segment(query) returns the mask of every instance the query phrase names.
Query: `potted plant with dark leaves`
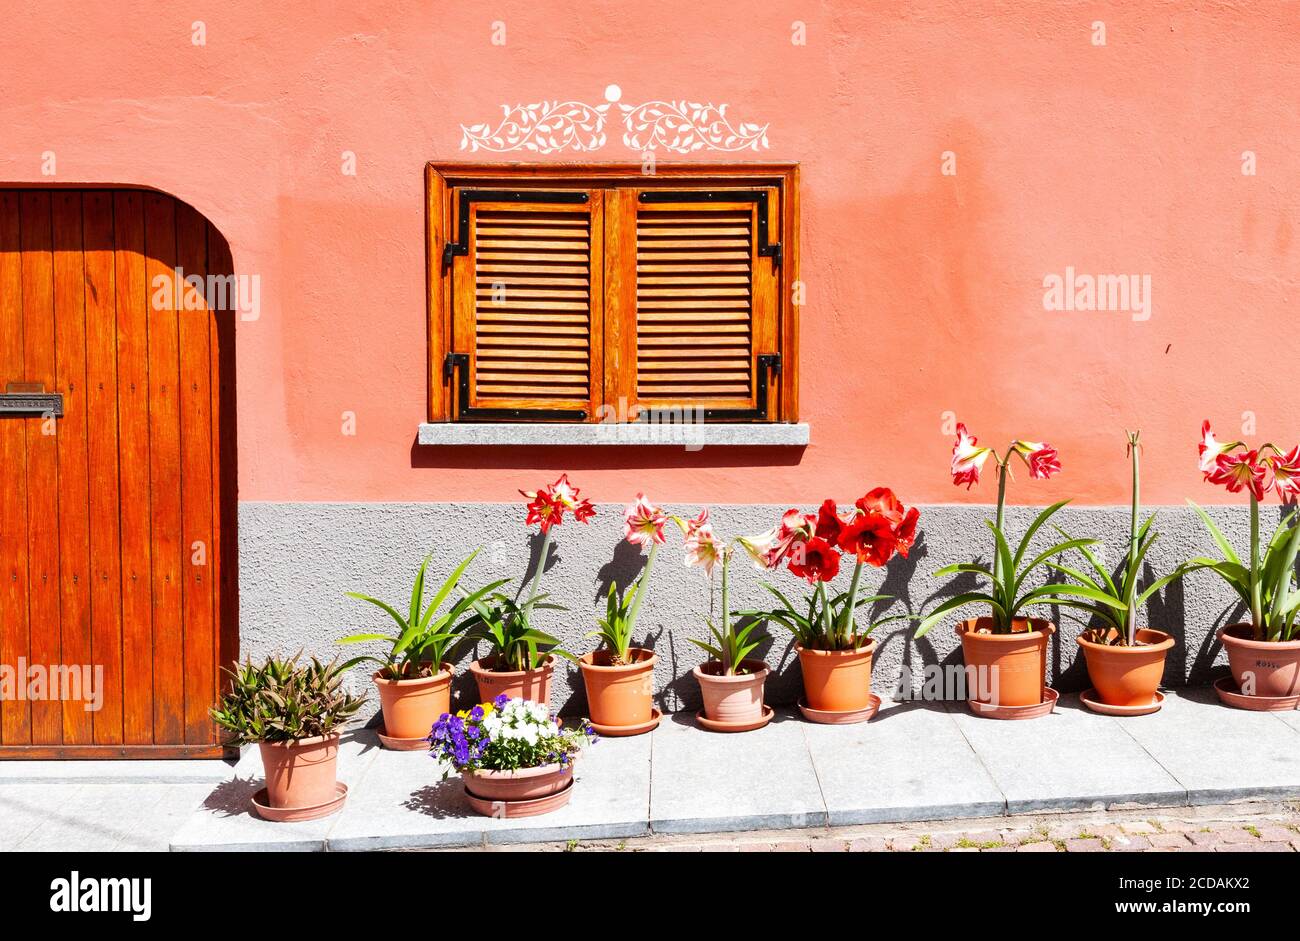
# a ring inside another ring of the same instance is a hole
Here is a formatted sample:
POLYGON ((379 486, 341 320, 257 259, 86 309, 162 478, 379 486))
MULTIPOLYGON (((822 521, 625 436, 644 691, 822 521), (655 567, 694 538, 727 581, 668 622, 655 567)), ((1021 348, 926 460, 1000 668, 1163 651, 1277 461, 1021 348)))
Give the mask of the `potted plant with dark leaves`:
POLYGON ((567 729, 550 717, 547 706, 502 694, 488 703, 440 717, 428 739, 432 757, 446 762, 461 775, 467 800, 477 813, 495 817, 521 817, 545 813, 567 804, 572 794, 574 764, 584 747, 596 741, 596 734, 585 720, 575 728, 567 729))
POLYGON ((567 511, 576 521, 586 523, 595 515, 595 507, 569 482, 566 473, 553 484, 538 491, 520 491, 529 501, 526 525, 537 524, 543 536, 538 561, 530 584, 523 599, 492 592, 472 603, 477 617, 466 636, 487 642, 491 650, 490 654, 472 663, 470 669, 476 680, 481 701, 488 702, 504 695, 548 705, 555 654, 575 661, 573 656, 560 648, 558 639, 532 626, 533 614, 540 610, 565 610, 560 606, 548 601, 549 595, 539 591, 541 578, 548 561, 555 527, 561 525, 567 511))
MULTIPOLYGON (((1160 535, 1153 530, 1154 514, 1140 523, 1140 432, 1126 432, 1132 484, 1129 531, 1124 561, 1113 575, 1097 552, 1085 545, 1077 547, 1091 569, 1091 574, 1053 560, 1045 564, 1092 590, 1096 595, 1087 599, 1057 598, 1056 605, 1085 611, 1095 623, 1075 638, 1084 655, 1093 689, 1083 693, 1082 700, 1090 709, 1107 714, 1138 715, 1157 711, 1163 699, 1157 690, 1163 675, 1166 656, 1175 641, 1169 633, 1138 625, 1147 600, 1168 583, 1182 577, 1181 569, 1141 585, 1141 570, 1149 551, 1160 535)), ((1068 540, 1070 535, 1058 527, 1057 531, 1068 540)))
POLYGON ((1232 677, 1215 682, 1216 692, 1230 705, 1251 710, 1291 710, 1300 702, 1300 592, 1296 586, 1296 562, 1300 544, 1300 528, 1294 507, 1300 491, 1300 445, 1285 452, 1269 442, 1251 450, 1242 442, 1218 443, 1207 420, 1202 427, 1199 465, 1206 481, 1226 488, 1230 493, 1249 493, 1249 557, 1242 558, 1206 511, 1192 502, 1223 558, 1194 558, 1185 567, 1186 571, 1209 570, 1220 576, 1232 588, 1250 614, 1251 621, 1224 626, 1218 636, 1227 653, 1232 677), (1272 489, 1289 508, 1270 537, 1265 540, 1260 527, 1259 504, 1272 489))
POLYGON ((430 559, 426 557, 417 571, 407 610, 403 613, 382 600, 352 591, 347 596, 369 603, 386 613, 397 628, 391 633, 362 632, 340 639, 339 644, 386 642, 390 648, 383 657, 365 655, 346 662, 345 669, 361 662, 375 662, 379 667, 372 678, 379 692, 384 729, 379 735, 384 746, 399 750, 423 749, 435 719, 450 709, 450 686, 455 666, 446 657, 475 616, 472 604, 506 582, 500 580, 469 593, 459 589, 460 581, 479 549, 462 561, 425 604, 426 574, 430 559), (446 611, 440 610, 450 598, 446 611))
POLYGON ((1015 440, 1002 455, 982 446, 959 424, 950 468, 955 485, 977 483, 985 460, 992 455, 999 471, 996 520, 986 522, 994 538, 992 565, 975 562, 946 566, 933 573, 938 577, 973 574, 988 583, 988 590, 961 593, 942 602, 922 620, 914 637, 921 638, 949 612, 975 603, 989 607, 990 614, 956 624, 967 669, 967 702, 978 715, 1004 719, 1031 718, 1051 711, 1059 694, 1045 683, 1047 642, 1057 627, 1046 619, 1021 616, 1028 607, 1057 603, 1062 596, 1102 601, 1103 593, 1083 585, 1046 584, 1032 587, 1028 580, 1050 560, 1070 550, 1096 543, 1094 539, 1074 539, 1050 545, 1031 557, 1029 553, 1036 534, 1068 501, 1055 502, 1037 514, 1013 550, 1005 526, 1005 495, 1013 457, 1021 458, 1033 479, 1049 479, 1061 470, 1056 450, 1046 443, 1015 440))
POLYGON ((649 547, 645 565, 631 585, 620 593, 613 582, 609 585, 604 616, 598 619, 599 628, 586 636, 600 639, 600 648, 581 657, 579 664, 587 696, 592 725, 603 735, 624 736, 649 732, 659 724, 662 715, 653 707, 653 673, 658 659, 652 650, 633 646, 632 641, 659 546, 665 542, 664 526, 669 516, 639 493, 636 500, 626 508, 624 515, 624 538, 633 545, 649 547))
POLYGON ((766 548, 760 559, 765 568, 775 568, 785 561, 791 573, 803 578, 814 588, 798 607, 773 585, 765 583, 763 587, 777 599, 779 606, 769 611, 748 611, 744 613, 781 624, 795 635, 806 699, 798 705, 807 719, 828 724, 844 724, 869 720, 881 702, 871 691, 871 671, 875 642, 870 635, 876 624, 903 619, 908 615, 891 616, 863 626, 858 625, 857 609, 864 605, 891 600, 891 596, 861 594, 860 587, 864 566, 883 567, 896 552, 906 558, 916 537, 919 510, 905 508, 889 488, 876 488, 858 499, 848 511, 841 511, 832 499, 825 500, 815 515, 788 510, 778 527, 762 540, 766 548), (841 553, 854 559, 854 568, 847 591, 831 594, 827 587, 841 568, 841 553))
POLYGON ((354 697, 343 690, 343 667, 338 663, 323 664, 314 657, 304 664, 299 657, 284 659, 272 656, 259 664, 247 663, 229 672, 232 686, 211 714, 217 725, 229 733, 228 743, 259 745, 267 786, 252 797, 256 813, 270 820, 306 820, 328 815, 340 809, 346 797, 347 787, 337 781, 337 759, 341 729, 356 713, 365 697, 354 697))

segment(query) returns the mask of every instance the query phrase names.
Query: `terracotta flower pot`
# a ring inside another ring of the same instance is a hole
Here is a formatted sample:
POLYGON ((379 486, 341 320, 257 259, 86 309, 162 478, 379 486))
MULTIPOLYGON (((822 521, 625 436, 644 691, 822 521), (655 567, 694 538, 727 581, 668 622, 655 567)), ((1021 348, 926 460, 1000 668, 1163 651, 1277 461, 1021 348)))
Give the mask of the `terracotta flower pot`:
POLYGON ((707 719, 736 724, 760 721, 763 715, 764 684, 769 671, 765 663, 757 660, 744 660, 741 667, 749 672, 729 676, 721 673, 721 664, 716 661, 710 661, 694 668, 693 673, 700 685, 704 703, 704 712, 707 719))
POLYGON ((993 621, 991 617, 963 620, 955 627, 962 642, 964 660, 967 667, 975 667, 975 673, 967 678, 969 700, 1002 706, 1029 706, 1043 703, 1047 641, 1056 628, 1050 621, 1034 618, 1017 618, 1013 620, 1013 632, 1008 634, 992 634, 993 621))
POLYGON ((467 790, 477 797, 494 801, 512 801, 531 800, 557 793, 566 787, 573 778, 573 762, 564 765, 554 764, 510 771, 470 770, 462 772, 462 780, 467 790))
POLYGON ((496 659, 495 654, 471 663, 470 669, 476 680, 481 702, 490 702, 503 693, 512 698, 520 698, 549 706, 549 697, 555 657, 550 654, 542 667, 530 670, 497 672, 492 669, 496 659))
POLYGON ((330 736, 316 737, 293 742, 263 742, 259 744, 265 774, 268 803, 275 808, 313 807, 336 799, 337 757, 340 736, 335 734, 330 736))
POLYGON ((1250 696, 1283 697, 1300 693, 1300 641, 1258 641, 1253 639, 1253 630, 1251 624, 1234 624, 1222 628, 1218 635, 1227 653, 1231 673, 1241 693, 1250 696))
POLYGON ((385 735, 398 739, 413 739, 427 737, 437 719, 450 710, 450 685, 454 669, 451 664, 443 663, 439 672, 430 677, 398 680, 383 679, 377 671, 372 678, 379 692, 385 735))
POLYGON ((1110 645, 1104 642, 1115 637, 1117 632, 1113 628, 1104 632, 1086 631, 1075 639, 1084 654, 1090 679, 1100 699, 1108 705, 1126 707, 1148 706, 1154 702, 1163 671, 1167 653, 1174 645, 1174 638, 1166 633, 1151 629, 1139 629, 1136 633, 1137 646, 1110 645))
POLYGON ((799 657, 807 705, 815 711, 846 712, 866 709, 870 704, 872 659, 876 645, 874 639, 868 638, 867 643, 854 650, 827 651, 807 648, 796 644, 796 650, 799 657))
POLYGON ((588 700, 590 719, 595 725, 610 726, 635 726, 650 723, 652 716, 653 673, 657 658, 653 651, 640 648, 630 648, 629 663, 624 665, 611 665, 608 651, 600 650, 584 655, 579 662, 588 700))

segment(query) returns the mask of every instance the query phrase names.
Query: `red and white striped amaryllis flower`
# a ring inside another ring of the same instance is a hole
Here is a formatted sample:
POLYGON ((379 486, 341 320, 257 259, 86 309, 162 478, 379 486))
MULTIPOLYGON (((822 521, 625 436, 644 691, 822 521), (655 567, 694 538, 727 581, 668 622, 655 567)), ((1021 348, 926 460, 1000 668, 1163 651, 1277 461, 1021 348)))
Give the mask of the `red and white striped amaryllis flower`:
POLYGON ((1216 460, 1214 468, 1206 474, 1206 480, 1211 483, 1225 486, 1229 492, 1238 493, 1244 488, 1248 489, 1257 500, 1262 500, 1268 485, 1266 484, 1268 461, 1259 459, 1257 449, 1248 451, 1220 454, 1216 460))
POLYGON ((662 544, 666 541, 663 530, 669 518, 660 508, 652 504, 643 493, 638 493, 635 501, 626 508, 624 514, 624 535, 628 542, 639 545, 647 546, 653 543, 662 544))
POLYGON ((1216 462, 1219 456, 1238 447, 1244 446, 1242 442, 1232 442, 1225 444, 1218 443, 1211 429, 1210 421, 1204 420, 1202 426, 1202 439, 1198 446, 1199 460, 1199 469, 1207 475, 1215 469, 1216 462))
POLYGON ((1262 500, 1269 489, 1274 489, 1284 503, 1295 503, 1300 495, 1300 445, 1285 452, 1271 442, 1250 450, 1244 442, 1238 441, 1222 444, 1215 439, 1208 420, 1202 423, 1201 440, 1198 445, 1199 467, 1207 482, 1223 486, 1230 492, 1249 491, 1257 501, 1262 500))
POLYGON ((1044 442, 1032 442, 1017 440, 1013 445, 1018 453, 1026 462, 1032 479, 1047 479, 1060 472, 1061 466, 1056 449, 1044 442))
POLYGON ((965 425, 960 422, 957 426, 957 439, 954 445, 952 457, 951 470, 954 485, 966 484, 968 489, 974 484, 979 482, 981 469, 986 460, 992 452, 991 448, 977 446, 977 438, 969 434, 965 425))
POLYGON ((684 565, 689 566, 700 566, 707 577, 711 578, 716 564, 722 560, 724 545, 715 534, 709 518, 709 510, 705 507, 696 518, 685 521, 685 552, 684 565))
POLYGON ((576 520, 585 523, 595 515, 595 508, 589 500, 580 497, 580 490, 569 483, 567 474, 563 474, 555 483, 536 491, 518 491, 529 500, 526 525, 539 524, 542 532, 547 533, 552 526, 561 524, 565 511, 570 511, 576 520))
POLYGON ((1273 475, 1273 484, 1279 496, 1285 503, 1294 504, 1300 496, 1300 445, 1296 445, 1288 452, 1274 456, 1269 462, 1270 469, 1273 475))

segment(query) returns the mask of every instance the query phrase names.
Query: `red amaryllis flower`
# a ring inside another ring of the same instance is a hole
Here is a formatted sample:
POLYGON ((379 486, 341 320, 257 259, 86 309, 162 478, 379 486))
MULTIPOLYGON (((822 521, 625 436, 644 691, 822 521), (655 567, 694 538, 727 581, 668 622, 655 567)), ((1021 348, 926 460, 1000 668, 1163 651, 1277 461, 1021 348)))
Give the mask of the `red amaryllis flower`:
POLYGON ((1287 453, 1273 456, 1268 462, 1273 475, 1273 485, 1280 498, 1286 503, 1295 503, 1300 495, 1300 446, 1295 446, 1287 453))
POLYGON ((625 537, 631 544, 648 545, 652 542, 662 544, 666 541, 663 530, 668 517, 660 508, 650 503, 643 493, 638 493, 636 501, 627 507, 624 514, 624 529, 625 537))
POLYGON ((979 481, 980 471, 991 450, 985 447, 977 447, 977 438, 969 434, 964 424, 959 423, 957 427, 957 438, 953 450, 951 469, 954 485, 966 484, 968 489, 979 481))
POLYGON ((1044 442, 1032 442, 1017 440, 1013 446, 1025 461, 1029 469, 1031 478, 1036 479, 1047 479, 1061 471, 1061 466, 1056 449, 1044 442))
POLYGON ((840 554, 825 539, 815 536, 798 544, 790 554, 789 568, 792 573, 807 580, 811 584, 833 580, 838 572, 840 563, 840 554))
POLYGON ((845 524, 839 517, 835 501, 828 499, 823 502, 815 518, 814 535, 824 539, 829 543, 833 545, 837 544, 845 524))
POLYGON ((1240 492, 1244 487, 1250 490, 1257 500, 1263 499, 1265 488, 1266 468, 1264 463, 1257 460, 1257 450, 1251 450, 1246 452, 1221 454, 1216 460, 1214 469, 1205 478, 1211 483, 1224 485, 1230 493, 1240 492))
POLYGON ((886 517, 895 522, 902 522, 904 515, 904 507, 891 489, 883 487, 877 487, 855 501, 856 508, 862 513, 877 513, 886 517))
POLYGON ((902 522, 895 531, 895 536, 897 543, 897 550, 904 558, 908 557, 910 549, 914 545, 919 515, 919 511, 914 507, 907 510, 902 522))
POLYGON ((538 523, 543 533, 547 532, 551 526, 561 524, 566 510, 571 511, 577 521, 585 523, 595 515, 595 509, 589 500, 580 498, 578 488, 571 486, 565 473, 555 483, 537 491, 518 491, 529 500, 526 525, 538 523))
POLYGON ((839 541, 841 548, 855 556, 857 560, 877 567, 885 565, 898 547, 896 528, 897 524, 884 514, 873 512, 858 514, 847 523, 839 541))

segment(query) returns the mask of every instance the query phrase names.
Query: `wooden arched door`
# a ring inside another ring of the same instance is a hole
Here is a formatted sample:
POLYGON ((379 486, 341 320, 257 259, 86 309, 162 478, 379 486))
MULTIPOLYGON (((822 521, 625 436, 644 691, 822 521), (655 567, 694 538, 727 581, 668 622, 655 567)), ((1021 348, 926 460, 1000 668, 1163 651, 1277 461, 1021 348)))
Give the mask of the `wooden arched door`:
POLYGON ((220 686, 219 666, 236 657, 233 313, 213 309, 209 275, 231 274, 227 242, 195 209, 165 194, 142 189, 0 189, 0 758, 213 756, 221 752, 209 712, 220 686), (202 278, 203 292, 178 280, 178 274, 202 278))

